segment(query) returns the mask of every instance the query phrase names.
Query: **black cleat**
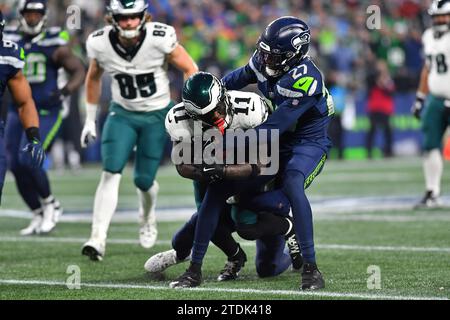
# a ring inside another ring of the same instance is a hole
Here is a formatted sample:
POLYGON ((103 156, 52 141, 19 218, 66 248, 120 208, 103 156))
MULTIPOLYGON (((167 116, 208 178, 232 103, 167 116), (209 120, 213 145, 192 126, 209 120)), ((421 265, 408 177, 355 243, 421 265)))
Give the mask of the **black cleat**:
POLYGON ((223 270, 222 269, 217 279, 217 281, 223 281, 236 280, 239 275, 239 273, 242 267, 244 267, 246 260, 247 262, 247 257, 245 253, 239 245, 239 251, 234 257, 230 258, 229 259, 226 263, 223 270))
POLYGON ((87 243, 83 245, 82 251, 82 255, 88 256, 92 261, 101 261, 103 260, 104 252, 104 247, 102 247, 95 243, 90 241, 87 242, 87 243))
POLYGON ((304 290, 316 290, 321 289, 325 287, 325 282, 322 276, 322 275, 318 269, 316 264, 305 263, 303 267, 302 276, 301 289, 304 290))
POLYGON ((297 271, 300 270, 303 265, 303 260, 299 243, 297 239, 293 225, 292 218, 288 217, 287 218, 291 223, 291 229, 289 233, 285 235, 285 238, 289 253, 290 256, 292 261, 292 266, 293 270, 297 271))
POLYGON ((185 273, 169 284, 170 288, 190 288, 199 286, 202 282, 202 276, 200 268, 192 268, 192 263, 191 266, 187 269, 185 273))
POLYGON ((431 209, 438 208, 442 206, 442 203, 439 197, 435 196, 434 196, 432 191, 426 191, 424 196, 419 203, 417 203, 414 207, 414 209, 431 209))

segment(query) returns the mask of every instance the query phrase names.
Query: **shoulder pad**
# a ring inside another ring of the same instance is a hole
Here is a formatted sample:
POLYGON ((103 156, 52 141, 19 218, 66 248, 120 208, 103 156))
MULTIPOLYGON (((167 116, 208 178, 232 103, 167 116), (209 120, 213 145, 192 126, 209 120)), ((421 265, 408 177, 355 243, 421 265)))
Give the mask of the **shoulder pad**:
POLYGON ((0 61, 4 64, 10 65, 17 69, 22 69, 24 66, 25 54, 24 49, 14 42, 7 40, 2 40, 0 51, 0 61))
POLYGON ((165 127, 173 142, 174 141, 187 141, 191 139, 192 135, 190 128, 190 122, 191 118, 186 114, 183 103, 179 103, 169 110, 166 116, 165 121, 165 127))
POLYGON ((63 46, 67 45, 70 40, 70 36, 68 32, 58 27, 52 27, 46 31, 44 38, 38 41, 39 45, 48 47, 53 46, 63 46))
POLYGON ((290 98, 295 98, 318 95, 323 93, 323 78, 321 72, 313 62, 309 59, 305 59, 300 65, 294 68, 282 77, 277 83, 277 90, 280 95, 290 98))

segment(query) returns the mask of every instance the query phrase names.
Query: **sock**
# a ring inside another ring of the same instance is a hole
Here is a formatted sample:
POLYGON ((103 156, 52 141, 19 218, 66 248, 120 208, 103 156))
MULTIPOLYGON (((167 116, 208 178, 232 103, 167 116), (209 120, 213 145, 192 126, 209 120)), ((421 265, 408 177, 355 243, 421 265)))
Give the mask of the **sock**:
POLYGON ((149 190, 145 191, 138 189, 137 190, 139 201, 139 214, 140 220, 142 225, 146 223, 155 224, 156 222, 156 216, 155 211, 157 196, 159 189, 159 185, 155 179, 152 186, 149 190))
POLYGON ((425 179, 426 187, 427 191, 432 191, 434 197, 440 196, 440 190, 441 180, 443 169, 443 161, 440 149, 433 149, 426 153, 423 164, 425 179))
POLYGON ((172 238, 172 247, 176 252, 178 260, 183 260, 190 255, 192 249, 195 230, 195 228, 197 221, 197 213, 193 214, 190 219, 190 220, 185 223, 182 228, 178 230, 172 238))
POLYGON ((304 261, 308 263, 316 264, 313 234, 313 223, 311 207, 304 190, 304 185, 305 179, 302 173, 294 170, 289 170, 284 176, 284 184, 283 189, 290 201, 293 213, 294 221, 294 226, 299 240, 304 261))
POLYGON ((115 174, 107 172, 103 172, 95 195, 92 228, 91 239, 104 243, 106 240, 108 228, 113 215, 116 209, 118 199, 119 183, 120 185, 121 174, 115 174))
POLYGON ((218 248, 222 250, 229 259, 235 255, 239 250, 239 245, 235 240, 232 235, 232 230, 226 225, 219 222, 215 232, 211 240, 218 248))

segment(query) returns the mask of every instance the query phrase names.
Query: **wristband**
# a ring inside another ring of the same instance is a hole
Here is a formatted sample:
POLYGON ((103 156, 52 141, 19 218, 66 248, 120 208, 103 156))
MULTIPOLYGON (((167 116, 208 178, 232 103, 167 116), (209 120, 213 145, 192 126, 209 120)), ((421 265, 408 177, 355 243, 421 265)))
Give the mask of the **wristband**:
POLYGON ((96 117, 98 106, 97 104, 93 104, 86 102, 86 120, 90 121, 95 122, 96 118, 96 117))
POLYGON ((39 128, 35 127, 30 127, 25 130, 26 136, 29 142, 38 141, 40 141, 40 135, 39 128))

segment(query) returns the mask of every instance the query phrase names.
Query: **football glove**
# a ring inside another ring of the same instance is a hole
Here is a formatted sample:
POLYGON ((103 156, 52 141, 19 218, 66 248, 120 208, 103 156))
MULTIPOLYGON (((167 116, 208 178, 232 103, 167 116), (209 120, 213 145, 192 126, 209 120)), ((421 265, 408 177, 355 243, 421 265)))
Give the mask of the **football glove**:
POLYGON ((209 165, 205 164, 201 166, 201 172, 202 180, 207 183, 213 183, 219 181, 223 179, 225 174, 225 165, 221 164, 213 164, 209 165))
POLYGON ((81 145, 84 149, 96 139, 96 125, 95 121, 89 120, 87 119, 83 128, 81 135, 81 145))
POLYGON ((422 109, 423 109, 426 96, 424 94, 420 93, 419 92, 416 96, 416 99, 411 109, 411 113, 413 114, 416 119, 420 120, 421 116, 422 109))
POLYGON ((33 168, 41 168, 45 159, 45 154, 44 149, 42 143, 38 140, 36 139, 26 144, 24 148, 22 150, 22 161, 21 161, 25 166, 33 168))

